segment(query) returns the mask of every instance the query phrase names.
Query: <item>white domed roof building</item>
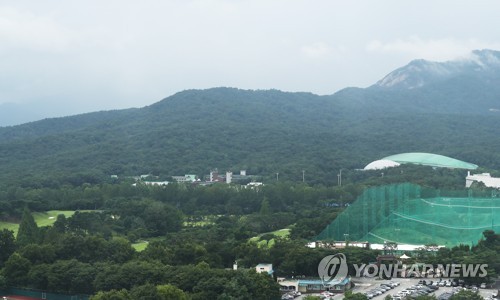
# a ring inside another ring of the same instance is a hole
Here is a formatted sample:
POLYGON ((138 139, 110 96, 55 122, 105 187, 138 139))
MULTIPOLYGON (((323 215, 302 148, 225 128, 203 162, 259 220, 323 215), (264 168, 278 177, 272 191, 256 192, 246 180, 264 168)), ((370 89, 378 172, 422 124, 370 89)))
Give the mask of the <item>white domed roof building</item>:
POLYGON ((430 166, 437 168, 444 168, 459 169, 474 170, 478 168, 477 165, 441 155, 429 153, 402 153, 400 154, 392 155, 370 163, 363 170, 378 170, 398 166, 401 164, 412 164, 430 166))
POLYGON ((364 170, 379 170, 387 168, 399 166, 401 164, 399 163, 394 161, 382 159, 381 160, 377 160, 370 163, 364 167, 364 170))

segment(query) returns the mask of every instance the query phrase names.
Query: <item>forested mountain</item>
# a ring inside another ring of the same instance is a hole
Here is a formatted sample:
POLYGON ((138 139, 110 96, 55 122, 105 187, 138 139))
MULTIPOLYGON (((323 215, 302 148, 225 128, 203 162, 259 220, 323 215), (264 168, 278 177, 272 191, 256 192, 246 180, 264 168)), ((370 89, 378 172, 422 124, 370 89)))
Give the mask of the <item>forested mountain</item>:
POLYGON ((414 89, 430 85, 464 75, 473 77, 475 76, 479 78, 488 74, 493 75, 495 72, 497 77, 500 66, 500 52, 489 50, 475 50, 467 57, 453 61, 441 62, 434 62, 421 59, 412 61, 407 65, 392 72, 386 76, 374 85, 376 87, 395 89, 414 89))
POLYGON ((500 52, 489 50, 472 51, 468 58, 440 63, 423 60, 414 60, 407 65, 392 72, 367 89, 351 88, 343 90, 332 96, 344 103, 351 109, 354 104, 367 107, 378 112, 429 113, 458 114, 498 114, 500 110, 500 52))
POLYGON ((280 179, 300 180, 305 169, 310 182, 336 183, 336 174, 340 168, 361 168, 371 161, 387 155, 402 152, 432 152, 472 162, 484 167, 500 168, 499 140, 500 102, 500 52, 485 50, 474 52, 470 60, 442 63, 416 61, 390 74, 376 84, 366 89, 349 88, 329 96, 320 96, 308 93, 288 93, 275 90, 257 91, 222 88, 183 91, 150 106, 138 109, 99 112, 69 117, 43 120, 12 127, 0 128, 0 165, 2 182, 20 181, 28 185, 32 182, 49 185, 64 183, 80 184, 108 177, 112 174, 123 175, 153 174, 165 177, 191 173, 202 175, 216 167, 223 171, 247 169, 248 173, 274 178, 276 172, 280 172, 280 179))

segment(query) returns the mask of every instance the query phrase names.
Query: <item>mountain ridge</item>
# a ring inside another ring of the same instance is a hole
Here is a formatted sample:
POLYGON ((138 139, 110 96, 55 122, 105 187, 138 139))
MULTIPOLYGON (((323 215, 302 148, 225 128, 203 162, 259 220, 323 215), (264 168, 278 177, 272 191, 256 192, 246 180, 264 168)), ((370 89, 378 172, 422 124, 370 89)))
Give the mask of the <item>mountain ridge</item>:
MULTIPOLYGON (((481 88, 495 87, 499 92, 500 78, 500 51, 485 49, 481 50, 475 50, 467 57, 444 62, 437 62, 420 59, 413 60, 406 65, 391 72, 375 83, 367 88, 347 87, 331 95, 320 96, 309 92, 287 92, 274 89, 264 90, 248 90, 226 87, 218 87, 201 90, 197 89, 190 89, 178 92, 143 108, 134 108, 93 112, 64 117, 49 118, 17 125, 0 127, 0 129, 35 123, 42 121, 49 122, 56 120, 66 120, 73 117, 81 120, 83 115, 92 117, 94 113, 106 115, 110 112, 147 109, 156 109, 163 106, 172 99, 182 98, 184 94, 202 91, 211 94, 219 90, 236 91, 243 93, 279 92, 289 94, 306 95, 314 97, 323 97, 330 98, 339 104, 339 109, 346 108, 349 102, 357 102, 359 97, 366 98, 359 104, 372 107, 371 109, 377 109, 379 98, 388 98, 382 93, 389 93, 389 97, 398 97, 390 94, 397 94, 404 90, 424 90, 428 88, 432 89, 434 85, 450 81, 454 84, 465 76, 473 77, 475 85, 478 81, 483 83, 481 88), (475 78, 485 76, 491 81, 484 87, 485 78, 475 78), (487 74, 475 74, 470 70, 487 74)), ((497 103, 491 103, 486 107, 480 106, 476 109, 466 108, 459 113, 473 112, 478 113, 486 113, 491 109, 500 109, 500 105, 494 105, 497 103)), ((425 103, 425 111, 419 110, 421 112, 440 112, 449 113, 449 111, 436 110, 432 108, 427 108, 425 103)), ((389 105, 381 105, 382 110, 391 110, 389 105)), ((423 97, 417 93, 409 96, 418 98, 423 97)), ((402 100, 396 99, 395 103, 402 100)), ((424 94, 429 93, 425 90, 424 94)))
POLYGON ((481 50, 474 50, 469 56, 445 62, 438 62, 421 59, 417 59, 412 61, 408 64, 391 72, 373 85, 370 87, 411 89, 423 87, 425 85, 434 82, 449 79, 467 72, 473 71, 478 72, 495 70, 497 73, 500 72, 500 51, 486 49, 481 50))
POLYGON ((293 179, 302 170, 306 170, 315 183, 328 183, 335 179, 336 171, 341 168, 359 168, 373 160, 400 152, 430 152, 457 158, 491 168, 500 168, 500 154, 496 151, 500 146, 498 138, 500 114, 489 110, 499 106, 500 90, 496 71, 487 76, 467 72, 458 76, 412 89, 386 88, 346 88, 332 95, 321 96, 310 93, 294 93, 275 90, 246 90, 222 87, 203 90, 185 90, 143 108, 99 112, 61 118, 49 119, 11 127, 0 128, 0 167, 4 171, 0 176, 0 181, 22 180, 26 184, 36 181, 51 184, 52 180, 73 184, 97 182, 113 174, 119 175, 156 174, 163 176, 190 174, 202 175, 212 168, 249 170, 249 174, 269 175, 279 172, 282 179, 293 179))

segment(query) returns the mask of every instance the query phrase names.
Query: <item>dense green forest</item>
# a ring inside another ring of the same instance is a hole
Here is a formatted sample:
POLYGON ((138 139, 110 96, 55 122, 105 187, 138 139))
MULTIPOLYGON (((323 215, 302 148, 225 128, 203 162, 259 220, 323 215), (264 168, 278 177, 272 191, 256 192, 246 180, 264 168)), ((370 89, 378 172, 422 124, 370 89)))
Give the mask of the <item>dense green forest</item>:
MULTIPOLYGON (((437 184, 436 178, 441 178, 440 185, 455 189, 462 185, 462 171, 413 166, 389 169, 386 174, 347 174, 352 182, 342 186, 312 186, 300 183, 279 182, 254 189, 243 189, 238 185, 217 184, 208 187, 179 184, 174 184, 163 187, 141 185, 133 186, 128 182, 55 188, 19 188, 11 193, 1 194, 2 206, 9 205, 10 210, 3 211, 3 217, 20 222, 17 236, 5 229, 0 231, 0 289, 7 287, 25 287, 63 293, 95 294, 94 299, 134 299, 228 299, 236 297, 243 299, 279 299, 279 287, 271 276, 253 272, 255 265, 263 262, 272 263, 277 276, 317 276, 317 265, 324 256, 331 254, 332 250, 307 248, 305 244, 313 238, 368 186, 399 180, 419 181, 426 185, 437 184), (60 214, 52 226, 38 227, 29 211, 55 209, 77 209, 70 218, 60 214), (137 252, 130 243, 145 240, 149 242, 144 251, 137 252), (274 236, 272 232, 282 228, 290 228, 290 234, 285 237, 274 236), (264 246, 259 242, 274 239, 273 246, 264 246), (238 271, 230 270, 235 260, 239 267, 238 271), (80 213, 83 208, 93 210, 80 213), (250 239, 257 236, 257 242, 250 239)), ((416 258, 419 262, 436 263, 450 263, 460 261, 489 264, 488 274, 493 277, 500 269, 500 262, 495 254, 500 250, 500 235, 486 231, 484 237, 475 247, 464 246, 440 250, 436 253, 420 252, 416 258)), ((374 261, 380 251, 352 248, 342 249, 350 263, 364 263, 374 261)))
MULTIPOLYGON (((183 91, 145 108, 102 112, 39 121, 0 129, 0 224, 19 224, 17 235, 7 229, 0 230, 0 290, 10 287, 31 288, 56 292, 94 295, 93 299, 279 299, 279 287, 273 278, 253 271, 257 263, 273 263, 276 276, 317 276, 318 261, 333 251, 304 247, 368 187, 391 183, 408 182, 441 189, 463 189, 466 171, 406 165, 381 171, 360 171, 370 161, 401 152, 431 152, 474 163, 497 176, 500 169, 499 114, 495 112, 500 92, 497 72, 465 74, 430 84, 418 89, 390 89, 378 86, 362 89, 349 88, 329 96, 275 91, 254 91, 222 88, 183 91), (201 178, 213 168, 236 171, 243 170, 262 179, 264 185, 257 188, 245 188, 236 183, 205 186, 173 183, 166 186, 150 186, 134 180, 133 175, 150 174, 159 180, 170 180, 173 175, 196 174, 201 178), (51 226, 38 226, 31 213, 65 209, 74 212, 71 216, 59 215, 51 226), (132 246, 138 243, 148 244, 142 252, 132 246), (342 185, 337 184, 337 175, 342 169, 342 185), (239 267, 237 271, 231 270, 236 261, 239 267), (284 229, 286 234, 278 236, 277 231, 284 229)), ((419 262, 438 263, 472 262, 489 264, 489 276, 494 277, 500 270, 500 236, 486 230, 476 245, 418 253, 419 262)), ((343 249, 351 264, 373 262, 380 251, 352 248, 343 249)), ((479 184, 474 189, 486 189, 479 184)))
POLYGON ((283 180, 301 181, 303 169, 309 184, 334 184, 338 170, 362 168, 370 162, 385 156, 403 152, 432 152, 472 162, 486 168, 500 169, 498 129, 500 114, 472 114, 417 112, 413 110, 401 111, 406 101, 392 110, 385 104, 390 93, 373 92, 373 103, 366 105, 366 96, 360 106, 355 100, 351 103, 339 96, 320 96, 304 93, 287 93, 276 91, 249 91, 219 88, 201 91, 195 90, 182 92, 146 108, 111 112, 103 112, 72 117, 46 120, 0 129, 0 148, 1 184, 12 186, 42 181, 44 186, 78 185, 106 181, 110 175, 129 176, 147 174, 168 178, 173 175, 196 174, 201 177, 214 168, 237 171, 241 169, 269 180, 278 172, 283 180))
POLYGON ((381 81, 368 88, 346 88, 332 95, 320 96, 309 93, 291 93, 274 90, 243 90, 232 88, 215 88, 204 90, 185 90, 144 108, 97 112, 61 118, 48 119, 16 126, 0 128, 0 185, 14 186, 30 181, 43 182, 43 186, 79 185, 106 181, 110 175, 129 176, 151 174, 165 178, 175 175, 196 174, 201 177, 214 168, 235 171, 245 169, 250 173, 270 180, 278 172, 283 180, 300 181, 303 169, 307 172, 307 183, 330 185, 335 182, 338 169, 356 169, 385 156, 405 152, 428 152, 444 155, 471 162, 488 169, 500 169, 499 146, 500 70, 491 58, 500 56, 498 51, 483 50, 473 52, 482 63, 479 69, 477 63, 449 62, 439 64, 440 68, 448 70, 448 75, 436 74, 426 61, 417 60, 387 75, 405 79, 393 85, 383 85, 381 81))

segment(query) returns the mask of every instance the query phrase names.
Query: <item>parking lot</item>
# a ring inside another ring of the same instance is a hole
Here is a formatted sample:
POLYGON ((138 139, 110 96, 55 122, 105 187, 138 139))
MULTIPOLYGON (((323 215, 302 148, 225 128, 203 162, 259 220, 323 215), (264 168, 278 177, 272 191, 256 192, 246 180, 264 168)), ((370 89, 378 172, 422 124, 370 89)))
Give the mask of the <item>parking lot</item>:
MULTIPOLYGON (((384 293, 380 295, 374 296, 373 299, 382 299, 388 295, 396 295, 401 292, 419 284, 420 279, 416 278, 396 278, 390 281, 400 283, 400 285, 391 289, 384 293)), ((352 292, 358 292, 363 293, 368 292, 379 286, 383 283, 387 283, 390 280, 382 280, 374 278, 357 278, 352 280, 356 285, 352 292)), ((439 288, 428 294, 438 297, 446 293, 451 293, 455 291, 454 287, 448 286, 439 286, 439 288)), ((487 299, 492 297, 492 295, 496 293, 496 290, 488 289, 478 289, 478 291, 483 298, 487 299)), ((340 299, 344 297, 338 294, 339 297, 334 299, 340 299)), ((436 281, 436 279, 427 279, 427 281, 432 280, 436 281)))
MULTIPOLYGON (((379 295, 374 295, 372 299, 379 300, 383 300, 387 295, 394 296, 419 284, 420 279, 414 278, 395 278, 391 280, 383 280, 376 278, 352 278, 356 286, 352 291, 355 293, 368 293, 372 290, 379 287, 381 284, 385 284, 391 281, 399 283, 399 285, 379 295)), ((457 289, 453 287, 442 286, 427 295, 434 295, 438 297, 446 293, 453 293, 457 289)), ((492 295, 498 291, 491 289, 480 289, 477 290, 484 299, 492 299, 492 295)), ((342 294, 337 294, 328 298, 338 300, 344 298, 342 294)), ((305 296, 303 295, 295 299, 301 299, 305 296)), ((317 296, 321 294, 313 294, 317 296)))

